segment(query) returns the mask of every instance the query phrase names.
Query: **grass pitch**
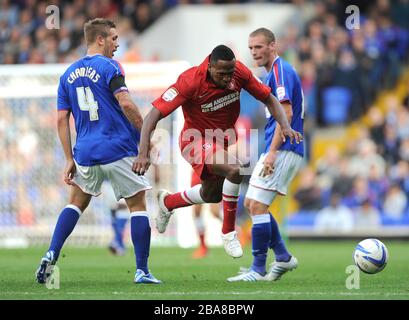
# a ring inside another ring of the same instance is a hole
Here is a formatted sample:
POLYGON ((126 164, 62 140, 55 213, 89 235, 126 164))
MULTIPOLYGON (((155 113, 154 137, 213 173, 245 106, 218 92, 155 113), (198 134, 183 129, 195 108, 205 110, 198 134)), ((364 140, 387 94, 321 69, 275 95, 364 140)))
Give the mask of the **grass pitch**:
MULTIPOLYGON (((352 264, 352 253, 357 241, 313 242, 290 241, 289 250, 299 259, 299 266, 296 270, 285 275, 281 280, 276 282, 238 283, 227 283, 226 278, 235 275, 241 266, 249 266, 252 259, 250 247, 246 247, 244 257, 234 260, 227 256, 222 248, 212 248, 206 258, 199 260, 190 259, 193 249, 167 248, 151 248, 150 269, 156 277, 165 283, 158 285, 136 285, 132 283, 135 263, 132 248, 128 249, 126 256, 120 257, 113 256, 104 248, 77 248, 68 246, 63 249, 58 264, 60 272, 60 289, 49 289, 34 282, 34 273, 45 248, 14 249, 0 249, 0 299, 129 299, 172 300, 198 299, 209 300, 238 300, 327 299, 409 299, 409 242, 384 241, 390 254, 388 266, 381 273, 373 275, 359 273, 360 289, 346 289, 347 266, 352 264)), ((268 263, 273 259, 270 251, 268 263)))

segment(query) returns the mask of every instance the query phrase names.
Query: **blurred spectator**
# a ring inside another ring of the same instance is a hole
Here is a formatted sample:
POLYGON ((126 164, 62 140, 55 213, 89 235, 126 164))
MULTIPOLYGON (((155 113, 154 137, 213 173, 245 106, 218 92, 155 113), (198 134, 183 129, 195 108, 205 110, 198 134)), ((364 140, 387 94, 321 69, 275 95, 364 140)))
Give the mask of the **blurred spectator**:
POLYGON ((378 229, 381 225, 381 219, 379 211, 372 205, 370 199, 365 199, 360 207, 356 208, 355 211, 354 227, 357 229, 365 230, 367 231, 371 229, 378 229))
POLYGON ((318 212, 316 217, 314 226, 315 230, 322 232, 329 231, 335 232, 339 232, 343 233, 352 231, 354 225, 353 214, 351 210, 347 207, 341 204, 341 199, 340 195, 336 193, 331 193, 330 205, 322 209, 318 212))
POLYGON ((317 182, 315 173, 313 169, 309 167, 305 167, 300 173, 300 181, 299 186, 297 190, 294 195, 299 207, 299 211, 313 211, 318 210, 322 208, 321 189, 317 186, 317 182))
POLYGON ((377 152, 381 154, 384 152, 384 125, 385 119, 383 114, 381 110, 375 106, 372 106, 369 110, 368 115, 370 123, 370 137, 374 142, 377 146, 377 152))
POLYGON ((17 23, 19 18, 19 14, 18 7, 14 4, 12 4, 10 0, 2 0, 0 3, 0 22, 6 22, 9 27, 14 27, 17 23))
POLYGON ((338 57, 336 66, 334 72, 332 84, 335 86, 340 86, 348 89, 352 95, 352 101, 349 114, 350 118, 349 120, 355 120, 364 113, 365 109, 365 105, 363 100, 364 86, 362 83, 362 71, 357 63, 356 59, 353 53, 350 49, 342 49, 338 57))
POLYGON ((334 178, 332 186, 332 192, 335 192, 341 195, 343 198, 347 196, 351 191, 353 185, 354 179, 349 169, 349 161, 347 158, 343 157, 344 158, 341 158, 337 166, 338 168, 338 175, 334 178))
POLYGON ((376 81, 377 76, 377 72, 376 67, 377 59, 370 56, 366 50, 365 45, 365 40, 362 32, 355 32, 352 37, 352 48, 358 64, 361 70, 360 76, 360 80, 362 87, 362 95, 365 100, 363 101, 368 105, 372 103, 376 95, 376 86, 373 85, 373 81, 376 81))
POLYGON ((385 198, 383 209, 385 215, 398 221, 403 215, 407 207, 407 198, 405 194, 397 184, 393 184, 388 191, 385 198))
POLYGON ((375 166, 378 171, 380 175, 384 175, 385 171, 385 161, 380 155, 376 153, 376 145, 372 140, 368 139, 364 139, 359 143, 357 153, 352 158, 350 162, 350 170, 352 175, 360 175, 366 177, 368 177, 372 166, 375 166))
POLYGON ((409 138, 409 111, 405 109, 406 108, 400 106, 397 111, 397 132, 398 138, 402 140, 408 138, 409 138))
POLYGON ((148 28, 153 21, 152 22, 153 17, 151 17, 150 12, 150 8, 148 4, 144 2, 142 2, 137 6, 133 21, 134 27, 138 32, 142 32, 147 28, 148 28))
POLYGON ((386 124, 383 131, 384 135, 384 139, 383 144, 381 147, 381 154, 384 158, 387 163, 392 164, 397 162, 399 158, 400 141, 399 141, 397 133, 396 126, 395 126, 391 124, 386 124))
MULTIPOLYGON (((117 25, 118 33, 120 34, 119 41, 119 46, 117 51, 115 54, 115 58, 120 59, 118 60, 123 60, 125 55, 130 51, 130 49, 136 41, 137 35, 135 31, 133 30, 132 23, 131 19, 126 18, 122 18, 117 25)), ((135 61, 130 61, 132 62, 136 62, 137 60, 135 61)))
POLYGON ((332 189, 334 179, 338 176, 339 172, 338 166, 340 159, 340 155, 339 150, 337 146, 329 146, 326 150, 324 156, 318 159, 316 163, 316 170, 318 177, 319 182, 320 180, 320 186, 326 189, 332 189))
POLYGON ((403 140, 399 149, 399 157, 401 160, 409 162, 409 137, 403 140))
POLYGON ((379 167, 372 165, 369 169, 368 182, 368 186, 370 191, 374 196, 374 203, 378 209, 381 209, 381 203, 383 202, 384 198, 385 195, 389 187, 389 183, 387 177, 381 172, 379 167))
POLYGON ((369 199, 369 200, 373 206, 377 203, 375 193, 370 190, 368 180, 365 176, 359 176, 355 178, 353 183, 353 187, 349 194, 343 199, 343 203, 350 208, 355 208, 360 206, 369 199))

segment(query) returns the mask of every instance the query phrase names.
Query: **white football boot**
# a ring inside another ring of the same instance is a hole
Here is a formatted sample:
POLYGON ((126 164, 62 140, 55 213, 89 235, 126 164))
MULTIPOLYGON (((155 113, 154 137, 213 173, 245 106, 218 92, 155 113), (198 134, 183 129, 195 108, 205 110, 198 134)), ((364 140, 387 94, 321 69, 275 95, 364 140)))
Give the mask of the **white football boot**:
POLYGON ((251 269, 247 269, 244 273, 242 269, 237 276, 231 277, 226 280, 229 282, 235 282, 242 281, 247 282, 266 281, 270 281, 269 277, 268 279, 268 274, 263 275, 251 269))
POLYGON ((293 255, 288 262, 279 262, 275 261, 270 265, 270 269, 267 275, 267 276, 271 281, 275 281, 280 279, 282 275, 289 271, 291 271, 297 268, 298 264, 298 261, 293 255))
POLYGON ((226 253, 234 258, 239 258, 243 255, 243 251, 239 240, 237 236, 237 231, 233 231, 226 234, 221 235, 223 243, 226 253))
POLYGON ((40 264, 36 272, 36 281, 41 284, 47 283, 47 281, 49 281, 51 276, 53 272, 54 267, 56 263, 56 260, 54 251, 50 250, 51 251, 47 251, 44 257, 42 257, 40 264))
POLYGON ((156 226, 159 233, 163 233, 165 232, 170 219, 170 218, 174 212, 175 211, 169 211, 166 207, 164 203, 164 199, 167 195, 172 194, 168 191, 163 189, 158 191, 158 196, 157 194, 159 210, 158 214, 156 218, 156 226))

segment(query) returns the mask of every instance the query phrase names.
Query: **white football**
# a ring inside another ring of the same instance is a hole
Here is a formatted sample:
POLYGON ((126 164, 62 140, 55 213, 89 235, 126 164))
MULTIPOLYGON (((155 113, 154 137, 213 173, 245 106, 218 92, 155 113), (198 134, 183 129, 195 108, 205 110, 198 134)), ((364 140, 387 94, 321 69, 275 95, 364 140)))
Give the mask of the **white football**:
POLYGON ((356 247, 354 251, 353 258, 355 263, 361 271, 370 274, 374 274, 382 271, 385 267, 388 261, 389 256, 388 251, 385 245, 380 241, 376 239, 365 239, 359 243, 356 247))

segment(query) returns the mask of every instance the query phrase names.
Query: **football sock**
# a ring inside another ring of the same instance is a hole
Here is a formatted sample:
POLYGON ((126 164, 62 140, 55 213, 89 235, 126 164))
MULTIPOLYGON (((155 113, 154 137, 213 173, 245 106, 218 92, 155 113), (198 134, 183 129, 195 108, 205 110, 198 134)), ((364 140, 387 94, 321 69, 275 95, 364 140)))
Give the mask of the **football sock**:
POLYGON ((125 228, 128 220, 127 218, 122 218, 116 217, 112 220, 114 220, 114 224, 113 222, 114 227, 115 241, 121 248, 124 248, 125 246, 123 240, 125 228))
POLYGON ((201 217, 196 217, 194 220, 195 225, 198 233, 200 242, 200 246, 205 247, 206 247, 206 245, 204 239, 205 238, 204 235, 205 232, 204 225, 203 221, 201 217))
POLYGON ((270 217, 268 213, 264 214, 252 216, 253 225, 252 228, 252 245, 253 263, 251 269, 263 275, 266 273, 266 264, 267 254, 271 237, 270 217))
POLYGON ((147 211, 136 211, 131 213, 131 236, 134 247, 134 249, 136 260, 136 269, 141 269, 147 274, 149 273, 148 264, 148 260, 150 248, 151 232, 151 228, 149 224, 149 217, 147 211))
POLYGON ((48 250, 54 251, 55 259, 58 259, 60 252, 65 241, 71 233, 76 225, 80 216, 82 213, 80 209, 74 205, 68 204, 62 211, 59 216, 52 238, 50 246, 48 250))
POLYGON ((189 206, 195 204, 201 204, 205 203, 200 194, 201 184, 200 184, 193 187, 182 192, 180 192, 166 196, 164 200, 164 204, 169 211, 175 210, 173 209, 189 206))
POLYGON ((226 234, 235 230, 235 225, 237 210, 237 206, 240 190, 240 184, 236 184, 229 181, 229 180, 225 179, 223 185, 222 193, 223 197, 223 217, 222 234, 226 234))
POLYGON ((200 233, 199 235, 200 245, 201 247, 206 248, 207 248, 205 241, 205 235, 204 233, 200 233))
POLYGON ((281 236, 277 222, 271 214, 269 214, 270 216, 271 235, 270 248, 272 248, 274 252, 276 257, 276 261, 281 262, 286 262, 290 260, 291 256, 291 255, 287 250, 285 246, 285 244, 281 236))

